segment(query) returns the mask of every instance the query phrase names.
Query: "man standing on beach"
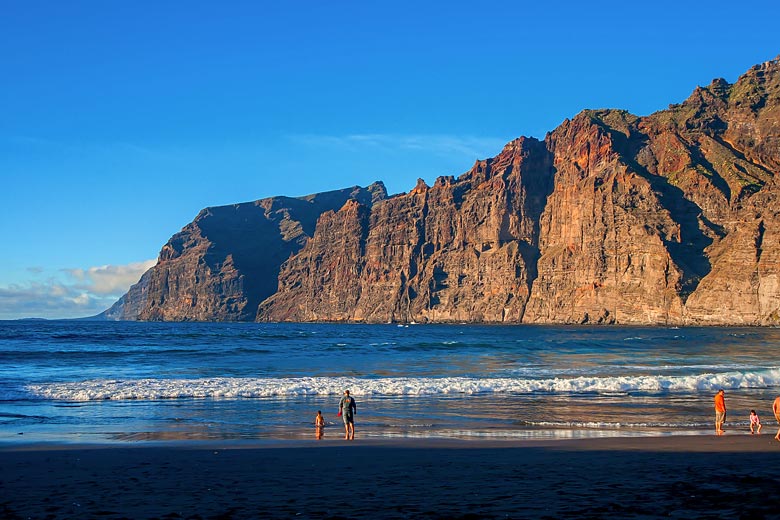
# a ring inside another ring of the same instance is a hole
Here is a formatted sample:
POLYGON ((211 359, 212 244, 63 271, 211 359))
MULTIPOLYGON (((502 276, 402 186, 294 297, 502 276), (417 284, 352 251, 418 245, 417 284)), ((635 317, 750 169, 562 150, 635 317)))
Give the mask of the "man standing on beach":
POLYGON ((345 426, 345 439, 350 440, 354 440, 354 416, 356 413, 356 404, 354 399, 350 395, 349 390, 345 390, 344 395, 341 399, 339 405, 339 415, 341 415, 345 426))
MULTIPOLYGON (((772 407, 773 413, 778 424, 780 426, 780 395, 774 401, 772 407)), ((774 439, 780 441, 780 427, 779 427, 778 431, 774 439)))
POLYGON ((724 395, 725 393, 723 389, 720 389, 717 393, 714 399, 715 407, 715 421, 716 435, 721 435, 725 432, 722 428, 726 418, 726 408, 724 395))

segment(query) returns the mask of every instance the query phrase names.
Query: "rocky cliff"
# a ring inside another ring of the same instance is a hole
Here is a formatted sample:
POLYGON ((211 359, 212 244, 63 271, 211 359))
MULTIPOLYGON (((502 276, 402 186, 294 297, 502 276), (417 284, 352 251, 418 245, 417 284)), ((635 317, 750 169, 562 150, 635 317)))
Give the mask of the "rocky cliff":
POLYGON ((370 209, 355 202, 343 206, 339 211, 324 214, 318 223, 314 236, 299 253, 284 264, 280 274, 278 292, 260 306, 258 319, 306 321, 316 320, 389 321, 521 321, 536 273, 540 216, 553 186, 553 165, 545 144, 534 139, 522 138, 508 144, 496 158, 476 163, 472 169, 458 179, 443 176, 430 188, 421 179, 412 192, 382 201, 370 209))
POLYGON ((388 198, 380 184, 297 199, 275 198, 249 204, 207 209, 164 246, 157 265, 107 314, 116 319, 407 322, 619 323, 624 324, 774 324, 780 322, 780 73, 780 58, 752 68, 732 85, 721 79, 696 89, 685 102, 643 118, 618 110, 587 110, 564 122, 543 140, 522 137, 510 143, 494 158, 478 162, 460 177, 441 177, 430 187, 421 180, 411 192, 388 198))
POLYGON ((338 209, 350 200, 367 207, 387 196, 384 185, 376 182, 367 188, 357 187, 296 198, 274 197, 253 202, 205 209, 189 224, 171 238, 162 248, 157 263, 113 306, 100 316, 106 319, 184 321, 251 321, 255 319, 259 303, 277 291, 277 278, 281 264, 301 249, 313 233, 318 219, 324 212, 338 209))

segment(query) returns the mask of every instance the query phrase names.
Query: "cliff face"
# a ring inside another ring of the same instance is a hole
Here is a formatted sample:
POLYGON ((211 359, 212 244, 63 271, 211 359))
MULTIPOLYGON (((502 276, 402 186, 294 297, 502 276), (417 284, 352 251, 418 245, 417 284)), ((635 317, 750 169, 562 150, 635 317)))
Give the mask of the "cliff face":
POLYGON ((552 186, 553 173, 551 156, 543 143, 533 139, 519 139, 507 145, 497 157, 476 163, 472 170, 457 179, 443 177, 430 188, 422 181, 409 193, 391 198, 369 208, 356 202, 349 203, 336 212, 326 213, 320 220, 312 240, 282 267, 278 292, 261 305, 257 318, 267 320, 340 320, 377 322, 400 321, 521 321, 535 274, 534 270, 538 254, 538 220, 552 186))
POLYGON ((297 198, 277 197, 247 203, 205 209, 193 220, 163 246, 156 265, 116 304, 103 315, 107 319, 185 321, 252 321, 255 317, 259 303, 277 290, 279 266, 289 257, 300 250, 312 234, 319 216, 324 212, 339 208, 350 199, 370 207, 372 202, 386 197, 385 188, 380 182, 365 188, 358 187, 297 198))
POLYGON ((411 192, 388 198, 376 186, 297 199, 267 199, 256 203, 206 210, 163 248, 159 262, 109 313, 124 319, 174 319, 304 321, 429 321, 664 324, 771 324, 780 321, 780 219, 780 59, 751 68, 733 86, 721 79, 696 89, 685 102, 643 118, 618 110, 588 110, 563 123, 542 141, 524 137, 509 143, 497 157, 479 162, 459 178, 441 177, 430 187, 421 181, 411 192))
POLYGON ((152 268, 143 274, 139 282, 131 286, 127 293, 123 296, 108 309, 100 314, 90 319, 116 321, 137 321, 144 310, 148 297, 149 280, 153 275, 156 269, 152 268))

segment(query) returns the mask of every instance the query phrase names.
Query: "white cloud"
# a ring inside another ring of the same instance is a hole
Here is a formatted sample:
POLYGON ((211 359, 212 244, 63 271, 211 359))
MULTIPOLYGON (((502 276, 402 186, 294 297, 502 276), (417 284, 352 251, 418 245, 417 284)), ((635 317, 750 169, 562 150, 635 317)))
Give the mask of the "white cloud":
POLYGON ((67 295, 68 291, 66 287, 58 283, 54 283, 49 286, 49 295, 52 297, 62 297, 67 295))
POLYGON ((155 259, 123 265, 106 265, 84 269, 80 268, 64 269, 44 281, 30 280, 0 288, 0 319, 14 319, 28 317, 40 317, 54 319, 82 317, 96 315, 110 307, 130 286, 138 281, 143 273, 155 264, 155 259))
POLYGON ((77 296, 73 298, 71 298, 71 301, 75 304, 79 306, 85 306, 89 304, 91 300, 89 295, 86 293, 82 293, 77 296))
POLYGON ((78 268, 73 268, 69 269, 63 269, 63 272, 67 273, 69 275, 79 281, 84 280, 85 276, 85 270, 78 268))
POLYGON ((101 295, 108 295, 126 292, 129 287, 140 279, 141 275, 155 264, 156 260, 145 261, 116 266, 110 265, 91 267, 86 270, 77 268, 64 270, 71 276, 80 282, 79 287, 89 292, 101 295))
POLYGON ((114 302, 116 298, 100 297, 92 297, 88 294, 71 286, 63 285, 55 281, 50 280, 46 282, 28 282, 0 287, 0 319, 14 319, 28 317, 41 317, 54 319, 84 317, 100 313, 114 302))
POLYGON ((310 134, 296 134, 288 137, 299 144, 311 146, 336 147, 353 152, 363 149, 371 148, 386 151, 426 151, 433 154, 442 155, 457 155, 473 160, 485 158, 499 153, 509 139, 482 137, 435 134, 404 135, 390 134, 352 134, 341 136, 310 134))

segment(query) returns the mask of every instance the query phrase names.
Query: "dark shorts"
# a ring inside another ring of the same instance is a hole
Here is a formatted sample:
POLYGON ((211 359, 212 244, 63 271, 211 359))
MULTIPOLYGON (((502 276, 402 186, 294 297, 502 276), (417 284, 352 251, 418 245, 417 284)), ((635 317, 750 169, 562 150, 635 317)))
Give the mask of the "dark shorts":
POLYGON ((353 415, 354 414, 348 413, 343 413, 342 418, 345 425, 349 424, 354 422, 353 415))

